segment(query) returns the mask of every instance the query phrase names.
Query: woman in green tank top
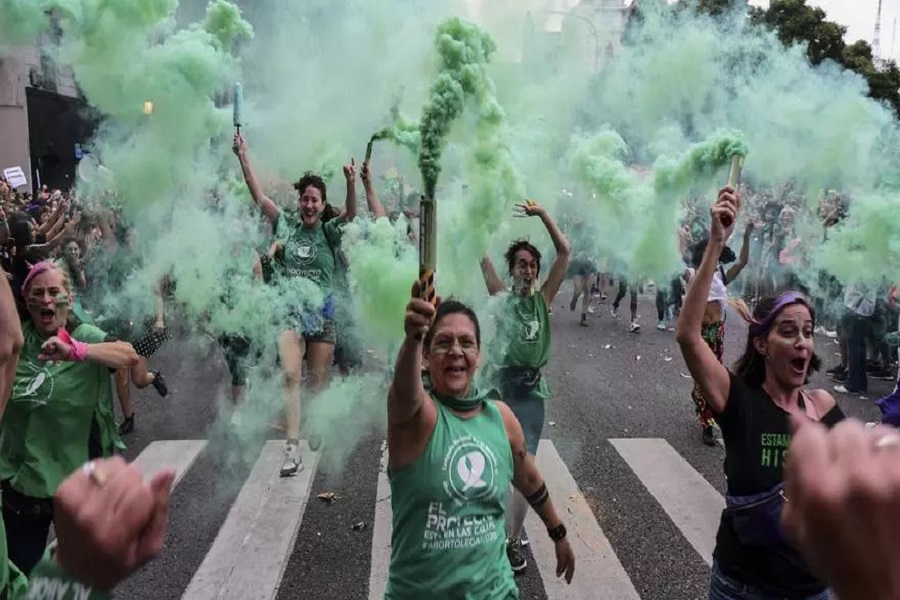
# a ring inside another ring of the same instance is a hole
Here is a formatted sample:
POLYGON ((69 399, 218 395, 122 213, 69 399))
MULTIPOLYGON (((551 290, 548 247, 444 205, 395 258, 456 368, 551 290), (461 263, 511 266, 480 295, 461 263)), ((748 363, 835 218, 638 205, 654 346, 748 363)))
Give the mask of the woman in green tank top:
MULTIPOLYGON (((490 295, 506 294, 498 320, 494 351, 491 358, 497 362, 491 365, 491 379, 522 426, 527 449, 532 455, 536 455, 545 417, 545 400, 551 398, 551 391, 541 372, 549 361, 551 341, 550 320, 550 308, 567 274, 571 250, 569 242, 544 208, 532 202, 517 206, 523 216, 538 216, 544 224, 553 242, 556 254, 544 284, 538 289, 536 285, 540 275, 541 254, 536 247, 526 240, 515 240, 505 254, 509 274, 513 280, 513 288, 508 292, 488 256, 482 259, 482 271, 490 295)), ((521 547, 520 537, 527 511, 527 504, 520 494, 513 492, 508 499, 507 554, 512 569, 517 573, 523 572, 527 566, 521 547)))
POLYGON ((396 600, 428 598, 438 599, 506 600, 520 597, 505 552, 504 501, 510 482, 528 499, 556 543, 557 573, 571 583, 575 560, 563 525, 552 504, 544 481, 527 449, 521 425, 504 402, 492 402, 472 384, 480 359, 480 326, 472 309, 456 301, 439 302, 437 308, 419 298, 420 289, 417 281, 405 317, 405 338, 400 349, 388 398, 389 474, 393 501, 392 554, 385 598, 396 600), (423 378, 423 358, 428 370, 423 378))

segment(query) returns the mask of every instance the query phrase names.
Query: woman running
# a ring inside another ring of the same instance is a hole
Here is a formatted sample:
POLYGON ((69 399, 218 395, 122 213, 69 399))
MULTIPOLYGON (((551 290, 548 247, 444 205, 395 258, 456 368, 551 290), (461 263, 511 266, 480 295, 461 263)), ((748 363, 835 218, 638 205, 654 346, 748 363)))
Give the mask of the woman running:
MULTIPOLYGON (((728 298, 727 286, 739 275, 749 260, 749 252, 753 223, 749 221, 745 229, 740 259, 726 271, 721 265, 715 272, 709 292, 701 326, 701 335, 721 363, 724 353, 726 305, 728 298)), ((714 427, 716 423, 714 414, 704 399, 701 387, 695 382, 691 395, 694 402, 696 412, 702 428, 702 440, 706 445, 715 446, 714 427)), ((704 239, 694 247, 691 260, 693 268, 687 270, 685 276, 690 285, 705 256, 708 245, 708 239, 704 239)), ((719 265, 734 262, 734 251, 725 246, 719 257, 719 265)))
POLYGON ((588 327, 587 314, 595 312, 590 305, 591 301, 591 284, 594 279, 596 269, 592 261, 586 256, 582 255, 572 260, 569 269, 569 274, 573 280, 573 295, 569 305, 570 311, 575 311, 580 296, 582 299, 580 327, 588 327))
MULTIPOLYGON (((499 320, 495 344, 500 360, 494 377, 501 394, 523 429, 526 448, 532 456, 536 455, 545 417, 545 401, 551 397, 551 391, 540 370, 549 362, 551 341, 549 309, 565 278, 571 252, 569 243, 545 209, 537 204, 521 204, 517 208, 521 215, 540 217, 554 244, 556 255, 545 281, 538 292, 534 288, 540 276, 541 253, 531 244, 523 239, 512 243, 505 255, 509 274, 513 280, 513 290, 507 291, 488 256, 482 259, 482 271, 490 295, 506 294, 499 320)), ((507 555, 513 570, 518 573, 524 571, 528 564, 521 552, 521 532, 527 510, 526 499, 516 491, 508 496, 508 536, 507 555)))
MULTIPOLYGON (((3 497, 3 518, 6 529, 9 558, 26 576, 43 555, 53 517, 53 497, 62 479, 88 460, 88 441, 97 410, 109 405, 111 394, 109 369, 131 368, 138 360, 131 344, 108 340, 107 334, 96 327, 69 320, 73 296, 70 283, 63 271, 51 262, 41 262, 32 268, 23 285, 23 292, 29 318, 22 324, 25 342, 18 361, 10 398, 0 429, 0 487, 3 497)), ((111 411, 106 411, 105 427, 107 440, 114 429, 111 411)), ((103 449, 109 455, 112 447, 103 449)))
POLYGON ((701 329, 709 295, 725 243, 733 231, 740 200, 732 188, 723 188, 713 209, 709 243, 689 290, 677 324, 677 339, 687 365, 721 427, 726 453, 724 466, 727 482, 726 508, 722 513, 714 554, 709 600, 763 599, 827 600, 827 585, 815 576, 800 554, 782 534, 780 516, 784 504, 783 471, 791 436, 791 419, 810 419, 830 426, 845 418, 832 396, 824 390, 803 390, 810 374, 820 368, 820 358, 814 353, 813 334, 816 316, 806 298, 794 291, 759 301, 752 316, 742 315, 751 323, 745 352, 731 372, 725 367, 703 337, 701 329))
MULTIPOLYGON (((293 476, 303 468, 299 449, 300 431, 300 388, 302 377, 302 361, 306 356, 310 391, 314 394, 324 389, 333 360, 336 339, 335 304, 333 293, 333 282, 342 235, 342 226, 356 217, 356 181, 355 162, 344 167, 347 190, 345 209, 340 216, 323 223, 321 219, 327 203, 326 184, 321 178, 310 173, 304 174, 294 186, 298 194, 299 219, 285 213, 263 193, 248 158, 246 144, 242 136, 235 134, 232 147, 239 160, 244 178, 254 202, 270 222, 276 239, 280 242, 278 277, 307 279, 317 285, 326 298, 322 307, 315 315, 295 305, 289 307, 278 342, 280 363, 284 374, 284 393, 287 433, 281 476, 293 476)), ((309 447, 317 451, 322 439, 314 431, 309 437, 309 447)))
MULTIPOLYGON (((419 282, 415 282, 405 316, 405 338, 400 349, 388 398, 389 474, 393 501, 392 554, 385 598, 391 600, 417 600, 421 598, 477 598, 481 600, 506 600, 520 597, 504 552, 504 499, 511 483, 523 494, 545 524, 557 552, 556 573, 570 583, 574 572, 574 557, 565 528, 554 507, 517 418, 505 403, 492 401, 472 383, 479 363, 481 337, 478 319, 470 308, 456 301, 438 302, 438 308, 419 298, 419 282), (423 358, 428 364, 423 378, 423 358)), ((532 277, 538 271, 532 264, 532 277)), ((565 266, 558 275, 565 276, 565 266)))

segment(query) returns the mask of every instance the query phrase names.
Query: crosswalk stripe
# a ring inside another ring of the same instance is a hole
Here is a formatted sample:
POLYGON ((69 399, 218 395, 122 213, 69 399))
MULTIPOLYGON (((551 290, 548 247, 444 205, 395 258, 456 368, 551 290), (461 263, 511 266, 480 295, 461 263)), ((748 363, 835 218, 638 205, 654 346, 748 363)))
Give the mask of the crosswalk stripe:
POLYGON ((369 585, 369 600, 383 600, 388 576, 391 552, 392 511, 390 486, 387 475, 388 455, 386 441, 382 446, 382 457, 379 469, 376 494, 376 504, 372 538, 371 555, 371 567, 369 585))
POLYGON ((566 524, 569 540, 576 558, 576 573, 570 586, 555 575, 556 561, 555 546, 546 533, 546 528, 534 511, 529 510, 526 519, 526 527, 531 548, 542 578, 547 595, 554 600, 600 598, 607 600, 641 600, 639 595, 600 527, 594 515, 551 440, 540 440, 536 461, 559 514, 566 524))
POLYGON ((664 439, 609 439, 611 443, 689 542, 708 565, 712 565, 712 556, 721 513, 725 506, 725 501, 721 494, 698 472, 664 439))
POLYGON ((151 476, 162 468, 173 467, 177 470, 173 486, 176 486, 208 443, 204 440, 169 440, 167 441, 155 441, 148 445, 133 462, 145 476, 151 476))
POLYGON ((311 482, 317 466, 318 455, 310 452, 305 444, 300 444, 304 469, 294 477, 280 478, 279 472, 283 457, 284 441, 270 441, 265 444, 213 544, 182 597, 185 600, 267 600, 274 598, 297 533, 307 501, 311 482))

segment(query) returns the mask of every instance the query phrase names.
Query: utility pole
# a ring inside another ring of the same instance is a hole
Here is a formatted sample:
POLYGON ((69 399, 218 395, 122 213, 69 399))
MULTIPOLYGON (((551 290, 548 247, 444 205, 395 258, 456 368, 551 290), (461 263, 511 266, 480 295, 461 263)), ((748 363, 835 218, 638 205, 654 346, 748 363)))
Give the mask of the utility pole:
POLYGON ((882 7, 882 0, 879 0, 878 5, 876 22, 875 23, 874 37, 872 46, 874 59, 881 59, 881 29, 882 7))

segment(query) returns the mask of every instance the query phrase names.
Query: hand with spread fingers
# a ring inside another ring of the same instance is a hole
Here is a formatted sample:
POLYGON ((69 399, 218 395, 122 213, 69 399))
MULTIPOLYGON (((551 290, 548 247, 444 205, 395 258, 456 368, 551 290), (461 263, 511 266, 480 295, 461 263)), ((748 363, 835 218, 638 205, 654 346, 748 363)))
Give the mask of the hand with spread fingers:
POLYGON ((528 200, 523 203, 516 204, 516 216, 521 217, 542 216, 545 212, 544 208, 536 202, 532 200, 528 200))
POLYGON ((441 302, 438 297, 434 305, 426 300, 421 298, 421 284, 418 280, 412 285, 411 295, 411 299, 406 309, 404 327, 407 337, 415 339, 419 341, 424 340, 431 325, 435 314, 437 305, 441 302))
POLYGON ((137 467, 127 464, 121 457, 90 462, 66 479, 59 487, 54 499, 54 524, 58 542, 55 559, 66 572, 79 581, 105 591, 111 590, 135 571, 158 555, 163 547, 168 520, 170 495, 175 473, 171 469, 157 473, 147 484, 137 467))
POLYGON ((827 581, 841 600, 883 600, 900 598, 900 432, 884 425, 869 429, 857 421, 844 421, 829 431, 820 425, 795 419, 796 430, 790 448, 790 458, 785 467, 787 499, 782 516, 784 527, 810 562, 827 581))

